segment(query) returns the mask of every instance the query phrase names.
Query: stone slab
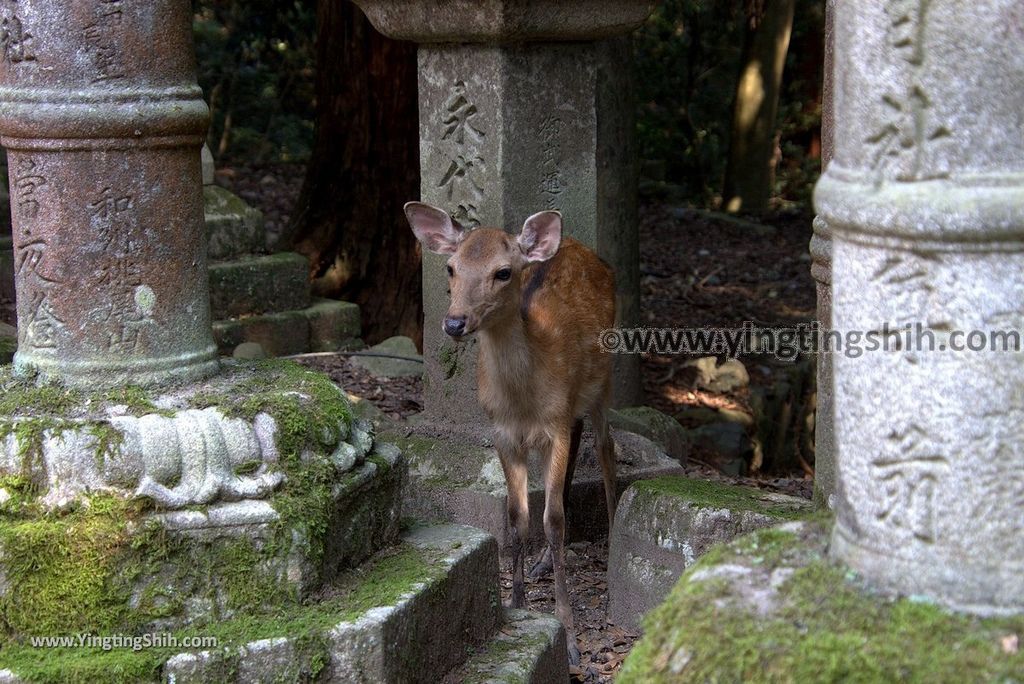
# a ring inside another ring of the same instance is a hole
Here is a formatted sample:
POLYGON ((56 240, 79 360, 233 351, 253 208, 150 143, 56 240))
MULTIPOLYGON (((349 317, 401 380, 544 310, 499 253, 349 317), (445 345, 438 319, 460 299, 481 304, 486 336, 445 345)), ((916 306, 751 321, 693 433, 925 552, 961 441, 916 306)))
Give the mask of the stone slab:
POLYGON ((211 310, 214 321, 254 314, 304 309, 310 305, 309 261, 301 255, 290 251, 262 256, 246 256, 233 260, 209 264, 211 310))
POLYGON ((565 657, 565 630, 559 621, 552 616, 515 609, 505 609, 502 626, 497 634, 464 664, 444 678, 444 684, 564 684, 568 678, 567 661, 565 657))
POLYGON ((643 615, 664 600, 682 573, 715 544, 728 541, 738 536, 809 512, 813 506, 807 500, 743 487, 677 477, 667 477, 635 484, 622 495, 610 540, 608 568, 609 617, 615 624, 630 629, 638 628, 643 615))
MULTIPOLYGON (((505 554, 508 535, 506 528, 506 485, 496 451, 485 436, 476 435, 455 435, 438 430, 436 425, 425 423, 412 428, 387 427, 381 438, 398 445, 409 460, 409 482, 405 499, 405 514, 428 520, 453 521, 480 527, 495 536, 505 554)), ((587 429, 584 434, 568 505, 566 532, 567 541, 596 538, 607 533, 608 527, 603 481, 593 448, 592 438, 587 429)), ((637 480, 682 473, 681 467, 655 444, 641 436, 613 429, 617 460, 617 491, 621 493, 637 480)), ((540 457, 534 453, 530 459, 529 483, 530 543, 538 547, 544 544, 543 516, 544 496, 540 457)))
POLYGON ((247 204, 240 198, 224 188, 214 185, 206 185, 203 189, 204 208, 209 260, 233 259, 246 254, 260 253, 266 250, 266 238, 262 213, 247 204))
POLYGON ((1024 617, 985 619, 950 612, 917 596, 900 596, 880 591, 858 573, 827 559, 831 521, 821 517, 806 521, 791 522, 743 536, 701 559, 682 577, 666 601, 645 619, 645 635, 635 646, 615 681, 619 684, 764 681, 809 682, 1018 682, 1024 669, 1024 651, 1018 643, 1024 626, 1024 617))
POLYGON ((260 344, 269 356, 284 356, 312 351, 333 351, 359 345, 360 322, 358 305, 334 300, 319 299, 306 309, 215 321, 213 325, 214 336, 221 354, 230 355, 237 346, 245 342, 254 342, 260 344))

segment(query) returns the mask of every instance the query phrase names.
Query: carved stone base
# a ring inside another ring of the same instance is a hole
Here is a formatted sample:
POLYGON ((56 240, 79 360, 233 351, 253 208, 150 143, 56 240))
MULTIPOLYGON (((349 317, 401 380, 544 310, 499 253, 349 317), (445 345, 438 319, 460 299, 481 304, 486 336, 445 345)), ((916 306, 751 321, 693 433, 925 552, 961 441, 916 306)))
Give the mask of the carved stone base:
POLYGON ((369 425, 355 420, 345 394, 326 377, 285 361, 255 364, 229 363, 218 377, 200 384, 169 388, 154 398, 130 387, 96 396, 59 386, 31 386, 0 378, 10 392, 0 396, 0 611, 3 621, 15 634, 104 633, 197 624, 298 603, 343 568, 352 566, 396 539, 404 467, 397 447, 374 444, 369 425))

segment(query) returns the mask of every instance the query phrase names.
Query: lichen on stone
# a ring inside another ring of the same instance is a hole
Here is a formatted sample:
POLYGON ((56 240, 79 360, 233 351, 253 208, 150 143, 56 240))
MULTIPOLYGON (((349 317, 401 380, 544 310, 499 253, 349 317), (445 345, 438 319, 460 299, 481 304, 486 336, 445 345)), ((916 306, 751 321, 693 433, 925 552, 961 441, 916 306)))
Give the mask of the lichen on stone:
POLYGON ((1024 616, 986 619, 955 613, 916 598, 887 595, 872 589, 861 577, 827 558, 830 519, 819 517, 803 522, 792 522, 742 537, 730 544, 716 547, 682 576, 666 601, 645 619, 644 636, 631 653, 617 681, 625 684, 671 682, 861 682, 906 681, 910 682, 1019 681, 1024 668, 1024 651, 1006 647, 1007 639, 1024 634, 1024 616))

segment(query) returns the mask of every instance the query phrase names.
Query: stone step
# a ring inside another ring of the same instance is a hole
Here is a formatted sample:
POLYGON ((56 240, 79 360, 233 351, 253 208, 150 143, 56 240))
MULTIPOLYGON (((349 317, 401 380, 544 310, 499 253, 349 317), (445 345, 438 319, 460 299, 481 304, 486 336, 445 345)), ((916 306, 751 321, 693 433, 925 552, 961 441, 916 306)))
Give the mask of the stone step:
POLYGON ((302 310, 288 311, 214 321, 213 327, 214 336, 221 354, 231 354, 235 347, 244 342, 254 342, 260 344, 269 356, 282 356, 309 352, 332 351, 361 345, 359 338, 361 327, 359 307, 353 303, 324 299, 314 299, 312 305, 302 310))
POLYGON ((506 609, 503 622, 497 634, 464 664, 450 673, 444 680, 445 684, 472 682, 476 684, 564 684, 568 678, 565 631, 560 622, 552 616, 522 610, 506 609))
POLYGON ((230 261, 211 262, 209 268, 211 312, 215 321, 249 315, 303 309, 310 306, 309 261, 301 255, 293 252, 282 252, 269 255, 257 256, 250 255, 230 261))
MULTIPOLYGON (((479 435, 452 436, 450 425, 445 436, 443 427, 424 423, 387 429, 381 437, 385 441, 398 445, 409 464, 405 514, 428 520, 457 522, 485 529, 497 538, 504 554, 507 550, 506 517, 506 485, 496 450, 491 446, 482 446, 488 439, 479 435)), ((603 482, 588 429, 584 433, 568 504, 566 531, 566 541, 596 538, 609 532, 603 482)), ((661 448, 643 436, 613 429, 617 463, 617 492, 622 493, 634 481, 682 473, 679 462, 667 456, 661 448)), ((530 460, 529 483, 530 543, 536 546, 544 543, 543 517, 544 493, 540 459, 533 455, 530 460)))
POLYGON ((483 531, 463 526, 424 526, 404 534, 401 543, 330 585, 309 605, 280 611, 269 617, 241 617, 186 631, 192 637, 217 637, 216 648, 183 652, 179 649, 118 649, 117 676, 108 654, 99 649, 57 649, 60 660, 47 667, 28 646, 5 650, 0 682, 57 681, 162 681, 177 684, 208 684, 312 681, 357 684, 436 682, 496 633, 502 619, 498 587, 498 550, 494 539, 483 531))
POLYGON ((729 541, 740 535, 806 515, 812 510, 812 503, 805 499, 758 490, 753 488, 681 477, 665 477, 633 484, 621 497, 610 539, 608 567, 609 619, 621 627, 637 630, 643 615, 662 602, 685 570, 715 544, 729 541))

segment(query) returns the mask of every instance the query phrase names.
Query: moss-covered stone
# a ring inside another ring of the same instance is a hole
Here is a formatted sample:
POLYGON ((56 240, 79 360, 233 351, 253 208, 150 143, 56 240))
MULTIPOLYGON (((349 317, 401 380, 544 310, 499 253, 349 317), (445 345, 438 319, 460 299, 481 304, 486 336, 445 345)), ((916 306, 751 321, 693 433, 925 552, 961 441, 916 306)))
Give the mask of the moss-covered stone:
MULTIPOLYGON (((338 578, 315 603, 282 607, 270 615, 241 615, 232 619, 176 630, 169 634, 180 645, 185 638, 198 636, 216 640, 212 651, 237 657, 238 647, 262 639, 287 636, 302 648, 309 651, 307 662, 322 664, 327 661, 325 632, 337 624, 355 620, 374 607, 391 605, 419 584, 437 576, 445 570, 436 561, 438 552, 404 545, 382 553, 371 561, 338 578)), ((184 649, 168 639, 156 646, 133 650, 131 644, 144 644, 145 635, 121 635, 135 641, 125 641, 120 647, 104 650, 100 644, 93 647, 36 647, 29 640, 0 642, 0 669, 7 668, 26 681, 43 683, 88 682, 96 684, 161 681, 161 668, 166 660, 184 649)), ((51 632, 47 636, 66 636, 68 632, 51 632)))
POLYGON ((701 507, 755 512, 781 520, 790 520, 806 516, 810 507, 802 501, 751 488, 686 477, 667 476, 638 482, 634 484, 638 494, 646 497, 650 495, 664 495, 678 498, 701 507))
POLYGON ((0 481, 0 638, 11 639, 38 634, 133 631, 155 624, 176 624, 186 612, 191 619, 219 619, 246 611, 262 611, 300 601, 312 585, 365 557, 397 537, 398 515, 396 503, 403 473, 396 450, 382 450, 363 463, 371 437, 355 428, 349 401, 327 377, 289 362, 270 361, 254 363, 230 363, 210 391, 170 390, 157 398, 132 388, 92 395, 52 385, 40 387, 12 380, 10 392, 0 396, 0 411, 17 411, 17 420, 0 415, 0 438, 11 430, 24 448, 23 469, 30 465, 43 433, 69 428, 95 430, 96 459, 118 446, 119 432, 101 418, 111 405, 140 414, 176 408, 217 408, 227 415, 251 420, 259 413, 268 413, 276 422, 277 467, 287 475, 284 483, 268 500, 269 519, 238 528, 201 524, 197 531, 176 532, 148 502, 107 493, 91 494, 67 509, 49 510, 40 504, 39 483, 22 472, 9 472, 0 481), (330 452, 345 438, 359 443, 354 470, 340 471, 330 452), (186 611, 185 601, 209 606, 186 611))
POLYGON ((984 619, 953 613, 919 600, 889 596, 874 591, 859 577, 826 557, 831 521, 820 518, 757 532, 710 552, 682 577, 665 603, 648 616, 644 624, 646 633, 627 660, 618 681, 625 683, 692 682, 941 682, 1016 682, 1024 671, 1024 651, 1012 647, 1013 636, 1024 634, 1024 617, 984 619))

